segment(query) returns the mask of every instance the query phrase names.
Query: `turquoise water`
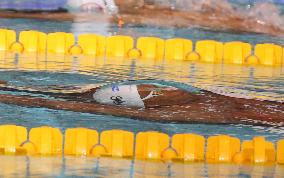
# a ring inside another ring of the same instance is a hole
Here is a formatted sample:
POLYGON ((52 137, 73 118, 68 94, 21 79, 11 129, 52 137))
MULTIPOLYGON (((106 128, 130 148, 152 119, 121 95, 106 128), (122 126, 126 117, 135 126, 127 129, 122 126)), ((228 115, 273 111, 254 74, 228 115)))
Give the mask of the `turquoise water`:
MULTIPOLYGON (((122 129, 134 132, 153 130, 167 133, 171 135, 184 132, 195 133, 207 136, 218 134, 226 134, 238 137, 242 139, 250 139, 254 136, 266 136, 268 140, 275 141, 284 137, 284 133, 283 128, 266 127, 245 125, 215 125, 193 124, 161 123, 135 120, 127 118, 92 114, 80 113, 65 111, 58 111, 42 108, 29 108, 10 105, 0 104, 0 124, 7 124, 12 123, 22 125, 29 128, 45 125, 61 128, 63 132, 65 128, 78 127, 85 127, 95 129, 99 131, 113 129, 122 129)), ((40 85, 44 86, 49 85, 74 85, 97 84, 118 81, 123 81, 129 79, 145 79, 149 78, 162 79, 168 79, 167 75, 171 76, 174 70, 168 71, 161 71, 160 76, 155 74, 159 71, 144 67, 143 76, 138 76, 143 74, 133 66, 133 71, 127 70, 132 66, 124 65, 118 65, 112 66, 108 63, 105 67, 97 68, 89 74, 83 74, 75 72, 68 73, 40 72, 16 71, 0 71, 0 80, 10 81, 10 84, 21 86, 35 86, 40 85), (118 68, 118 72, 114 70, 118 68)), ((248 83, 245 78, 239 79, 235 78, 236 81, 226 81, 226 78, 221 79, 221 76, 214 76, 214 82, 209 80, 210 76, 206 77, 201 71, 194 77, 179 76, 184 78, 182 79, 177 77, 176 80, 196 86, 211 88, 215 85, 223 85, 220 90, 227 90, 229 86, 232 92, 235 90, 236 95, 251 90, 258 90, 263 94, 258 97, 273 97, 277 100, 283 98, 284 93, 283 89, 277 90, 284 87, 283 75, 273 80, 267 81, 259 79, 248 83), (263 88, 265 81, 269 87, 263 88), (252 86, 247 85, 242 87, 244 83, 252 86), (190 80, 197 80, 193 82, 190 80), (257 87, 261 83, 263 84, 257 87)), ((171 85, 181 88, 180 83, 175 83, 171 82, 171 85)), ((251 95, 258 92, 252 91, 251 95)), ((200 66, 199 70, 204 69, 200 66)), ((8 93, 2 91, 1 93, 8 93)))
MULTIPOLYGON (((44 70, 36 71, 32 64, 45 60, 39 57, 34 57, 6 55, 0 55, 0 80, 5 80, 14 85, 22 86, 53 85, 78 85, 102 83, 109 83, 119 81, 152 79, 170 81, 171 85, 178 87, 189 85, 216 92, 220 91, 238 96, 247 96, 278 101, 284 101, 284 69, 280 67, 275 68, 265 67, 245 67, 234 65, 205 64, 182 62, 169 63, 137 60, 105 59, 65 58, 66 63, 47 62, 44 70), (95 61, 86 65, 80 65, 86 59, 95 61)), ((160 162, 146 162, 118 159, 68 158, 13 157, 1 156, 0 171, 0 177, 136 177, 280 177, 284 175, 284 168, 276 166, 252 166, 192 164, 167 164, 160 162)), ((29 108, 10 105, 0 104, 0 124, 17 124, 29 128, 46 125, 60 128, 64 132, 66 128, 75 127, 85 127, 95 129, 99 131, 111 129, 122 129, 131 131, 136 133, 140 131, 151 130, 159 131, 171 135, 185 132, 201 134, 207 137, 218 134, 226 134, 238 137, 243 140, 251 139, 255 136, 264 136, 272 142, 284 138, 284 128, 274 127, 266 127, 246 125, 215 125, 193 124, 161 123, 135 120, 127 118, 102 115, 50 110, 43 108, 29 108)), ((120 29, 109 25, 108 30, 113 34, 127 34, 135 37, 144 36, 156 36, 164 38, 178 37, 189 38, 193 40, 206 39, 213 39, 221 41, 243 40, 252 43, 273 42, 284 45, 284 40, 280 38, 257 34, 239 34, 228 32, 219 32, 207 30, 194 29, 161 28, 150 26, 129 26, 120 29)), ((0 19, 0 27, 10 28, 19 31, 31 29, 40 30, 45 32, 64 31, 69 32, 73 31, 71 22, 60 22, 14 19, 0 19)), ((62 62, 63 57, 49 56, 49 62, 59 58, 62 62)))

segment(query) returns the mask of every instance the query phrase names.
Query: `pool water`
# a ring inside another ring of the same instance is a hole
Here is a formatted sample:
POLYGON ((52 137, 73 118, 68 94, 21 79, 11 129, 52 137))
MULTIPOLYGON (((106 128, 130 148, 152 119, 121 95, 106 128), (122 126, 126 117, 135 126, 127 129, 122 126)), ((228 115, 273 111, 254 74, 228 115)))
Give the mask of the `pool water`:
MULTIPOLYGON (((260 68, 261 72, 256 69, 252 73, 250 68, 237 67, 233 66, 215 66, 211 68, 212 65, 184 63, 179 67, 175 67, 172 63, 169 67, 165 64, 155 65, 144 64, 128 61, 121 63, 117 61, 113 62, 100 59, 95 60, 102 65, 87 69, 84 65, 84 72, 76 70, 76 67, 64 66, 65 72, 36 71, 6 70, 0 71, 0 80, 8 81, 10 84, 20 86, 35 86, 40 85, 44 86, 51 85, 79 85, 109 83, 120 81, 154 79, 158 81, 162 80, 165 84, 169 84, 182 89, 184 84, 186 84, 218 92, 223 92, 232 95, 247 97, 248 96, 262 99, 264 98, 278 101, 283 99, 284 77, 279 68, 275 69, 270 68, 264 74, 269 76, 262 76, 264 69, 260 68), (229 67, 229 72, 224 68, 229 67), (243 76, 237 74, 242 72, 243 76), (217 70, 221 67, 220 71, 217 70), (70 68, 68 72, 67 68, 70 68), (269 72, 273 72, 269 75, 269 72)), ((155 123, 147 121, 142 121, 119 117, 63 111, 58 111, 41 108, 29 108, 10 105, 0 104, 1 116, 0 124, 6 124, 11 123, 23 125, 29 128, 43 125, 47 125, 63 129, 73 127, 86 127, 95 129, 100 131, 111 129, 122 129, 134 132, 152 130, 164 132, 171 135, 177 133, 190 132, 208 136, 216 134, 227 134, 245 139, 250 139, 254 136, 259 135, 264 135, 270 140, 275 141, 284 136, 283 128, 275 127, 267 127, 244 125, 216 125, 165 123, 155 123)), ((1 91, 0 93, 8 93, 1 91)))
POLYGON ((168 28, 154 26, 140 25, 134 25, 132 24, 126 25, 122 28, 118 28, 116 24, 105 24, 100 22, 99 24, 95 22, 81 23, 83 22, 74 23, 66 21, 65 22, 57 21, 44 20, 24 19, 8 19, 2 18, 0 21, 0 28, 7 28, 15 30, 18 32, 25 30, 32 30, 30 29, 46 32, 56 32, 60 31, 67 32, 73 32, 77 34, 84 33, 95 33, 105 35, 115 34, 128 35, 133 37, 148 36, 153 36, 163 38, 165 39, 178 37, 191 39, 191 40, 195 41, 204 39, 208 39, 226 42, 229 41, 241 41, 248 42, 252 44, 260 43, 271 42, 281 45, 284 45, 284 39, 277 36, 272 36, 261 34, 251 33, 247 33, 224 31, 216 31, 208 29, 192 28, 186 28, 166 27, 168 28))
POLYGON ((0 166, 0 175, 12 177, 70 177, 74 178, 85 177, 109 177, 118 178, 131 177, 170 178, 179 178, 183 177, 188 178, 195 178, 212 177, 216 178, 239 177, 243 178, 256 177, 258 178, 263 177, 272 177, 279 178, 283 177, 284 171, 284 167, 267 165, 248 165, 242 166, 227 164, 217 164, 209 165, 201 163, 189 164, 182 164, 178 163, 174 164, 168 164, 160 162, 155 162, 135 161, 124 159, 120 159, 102 158, 98 159, 94 158, 83 158, 67 157, 63 158, 47 157, 21 157, 2 156, 0 166))
MULTIPOLYGON (((181 62, 117 59, 98 59, 82 57, 77 58, 57 56, 49 56, 44 69, 38 69, 35 64, 44 60, 42 57, 0 54, 0 79, 17 86, 76 85, 110 83, 119 81, 152 79, 181 88, 189 85, 219 93, 224 93, 233 96, 284 101, 284 67, 246 66, 181 62), (94 62, 84 63, 87 59, 94 62)), ((246 165, 242 166, 232 165, 182 164, 168 164, 160 162, 149 162, 103 158, 99 159, 91 158, 79 158, 71 157, 59 158, 19 157, 1 156, 0 176, 21 177, 155 177, 278 177, 284 176, 284 168, 279 166, 258 166, 246 165)), ((251 139, 255 136, 264 136, 270 141, 276 141, 284 138, 284 128, 246 125, 221 125, 162 123, 137 120, 121 117, 65 111, 59 111, 42 108, 29 108, 11 105, 0 104, 0 124, 16 124, 30 128, 45 125, 59 128, 64 132, 65 128, 84 127, 95 129, 99 131, 113 129, 121 129, 135 132, 152 130, 166 133, 170 135, 186 132, 200 134, 207 137, 218 134, 225 134, 238 137, 242 140, 251 139)), ((208 39, 223 41, 243 40, 253 44, 267 42, 272 42, 284 45, 284 39, 257 34, 241 34, 195 29, 160 28, 148 26, 129 26, 120 29, 109 25, 109 31, 113 34, 127 34, 135 37, 142 36, 156 36, 164 38, 178 37, 189 38, 193 40, 208 39)), ((71 32, 72 28, 71 22, 60 22, 14 19, 0 19, 0 27, 10 28, 19 31, 31 29, 47 32, 62 31, 71 32)))

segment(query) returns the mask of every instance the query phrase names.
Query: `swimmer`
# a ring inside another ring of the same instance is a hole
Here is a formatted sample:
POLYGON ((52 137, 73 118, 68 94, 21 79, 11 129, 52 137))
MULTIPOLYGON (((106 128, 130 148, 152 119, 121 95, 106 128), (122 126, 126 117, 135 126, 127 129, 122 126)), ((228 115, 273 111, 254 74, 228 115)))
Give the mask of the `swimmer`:
POLYGON ((2 91, 16 92, 12 94, 0 94, 0 103, 9 104, 27 107, 42 107, 57 110, 62 110, 86 113, 102 114, 125 117, 143 120, 161 122, 201 123, 208 124, 242 124, 263 125, 280 127, 284 126, 284 102, 264 101, 253 99, 236 98, 222 95, 189 86, 181 88, 174 87, 171 83, 162 83, 150 80, 148 81, 131 81, 114 84, 77 86, 20 87, 11 85, 7 82, 1 80, 0 89, 2 91), (21 91, 21 95, 14 94, 21 91))
POLYGON ((227 1, 223 0, 214 1, 210 0, 204 0, 200 1, 196 0, 177 0, 174 4, 169 1, 164 1, 170 3, 163 3, 157 0, 74 0, 69 0, 69 5, 72 7, 69 13, 45 13, 44 15, 40 13, 34 13, 30 14, 26 13, 21 13, 1 12, 0 17, 9 18, 29 18, 44 19, 48 20, 85 22, 88 21, 92 23, 100 23, 106 21, 119 24, 124 23, 153 25, 169 27, 197 27, 208 28, 216 30, 230 30, 242 32, 250 32, 284 36, 283 18, 277 10, 277 6, 267 3, 262 6, 258 5, 252 6, 250 10, 246 11, 234 8, 227 1), (73 12, 72 9, 77 9, 75 8, 82 10, 78 12, 73 12), (93 11, 97 12, 101 12, 99 16, 98 13, 88 13, 93 11), (263 12, 268 9, 271 13, 263 12))

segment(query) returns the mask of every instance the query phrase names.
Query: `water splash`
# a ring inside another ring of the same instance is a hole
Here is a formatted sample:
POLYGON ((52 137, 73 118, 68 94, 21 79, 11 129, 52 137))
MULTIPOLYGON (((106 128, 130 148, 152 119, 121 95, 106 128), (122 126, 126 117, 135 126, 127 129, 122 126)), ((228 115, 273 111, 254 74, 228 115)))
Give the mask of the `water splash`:
MULTIPOLYGON (((283 16, 280 8, 284 6, 284 0, 220 0, 216 1, 212 0, 115 0, 116 5, 120 8, 120 14, 126 22, 142 24, 163 26, 194 27, 201 27, 209 29, 220 30, 240 31, 261 33, 284 36, 284 16, 283 16)), ((68 0, 71 1, 78 1, 76 0, 68 0)))
POLYGON ((212 1, 210 0, 177 0, 176 3, 176 8, 179 9, 187 10, 200 11, 206 11, 210 9, 212 10, 225 11, 232 11, 233 9, 232 4, 225 0, 212 1))
MULTIPOLYGON (((215 25, 219 20, 219 25, 224 27, 228 27, 238 30, 250 31, 251 30, 248 29, 254 28, 251 31, 257 32, 269 31, 273 31, 274 34, 279 32, 284 35, 284 16, 282 15, 281 8, 283 5, 284 1, 280 0, 237 0, 239 1, 221 0, 216 1, 210 0, 176 0, 173 4, 170 0, 162 2, 158 0, 156 0, 155 6, 161 5, 166 6, 176 10, 188 12, 189 15, 195 13, 197 18, 204 19, 204 16, 212 16, 215 21, 215 25), (230 22, 230 24, 221 24, 225 22, 230 22), (241 28, 237 29, 236 26, 241 28), (266 30, 263 29, 265 26, 266 30)), ((209 28, 213 22, 207 21, 209 28)), ((147 2, 146 0, 144 2, 147 6, 147 2)))
POLYGON ((250 17, 254 18, 260 23, 268 24, 276 26, 282 29, 284 29, 284 16, 282 15, 280 10, 279 7, 272 3, 268 3, 266 2, 264 3, 257 3, 248 10, 248 17, 250 17))

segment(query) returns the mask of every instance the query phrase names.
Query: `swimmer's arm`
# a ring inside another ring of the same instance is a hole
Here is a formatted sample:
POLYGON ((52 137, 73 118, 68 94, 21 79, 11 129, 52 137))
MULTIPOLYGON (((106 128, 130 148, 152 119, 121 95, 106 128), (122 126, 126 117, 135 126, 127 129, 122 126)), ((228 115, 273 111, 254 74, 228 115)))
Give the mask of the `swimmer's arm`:
POLYGON ((80 94, 85 93, 89 91, 99 87, 103 85, 104 84, 93 84, 78 86, 65 85, 65 86, 56 85, 42 86, 34 86, 30 87, 26 86, 17 86, 9 84, 7 81, 0 80, 0 90, 5 91, 18 92, 22 92, 35 94, 52 95, 56 96, 72 94, 80 94))
POLYGON ((14 12, 0 11, 0 18, 27 18, 43 20, 48 20, 65 21, 73 21, 75 19, 75 15, 67 12, 68 13, 34 13, 18 12, 16 13, 14 12))
MULTIPOLYGON (((0 94, 0 103, 9 104, 27 107, 45 108, 57 110, 63 110, 76 112, 100 114, 105 114, 109 115, 127 117, 136 119, 147 120, 162 122, 179 122, 194 123, 217 124, 230 124, 235 123, 235 124, 272 125, 283 126, 283 113, 274 111, 266 113, 253 111, 255 110, 238 108, 240 106, 231 105, 229 101, 225 107, 221 101, 212 103, 213 108, 206 106, 210 103, 194 103, 187 105, 167 107, 139 110, 132 108, 119 107, 104 105, 97 103, 89 103, 69 101, 55 100, 43 98, 39 98, 30 96, 19 96, 4 94, 0 94)), ((254 107, 254 100, 249 106, 254 107)))

